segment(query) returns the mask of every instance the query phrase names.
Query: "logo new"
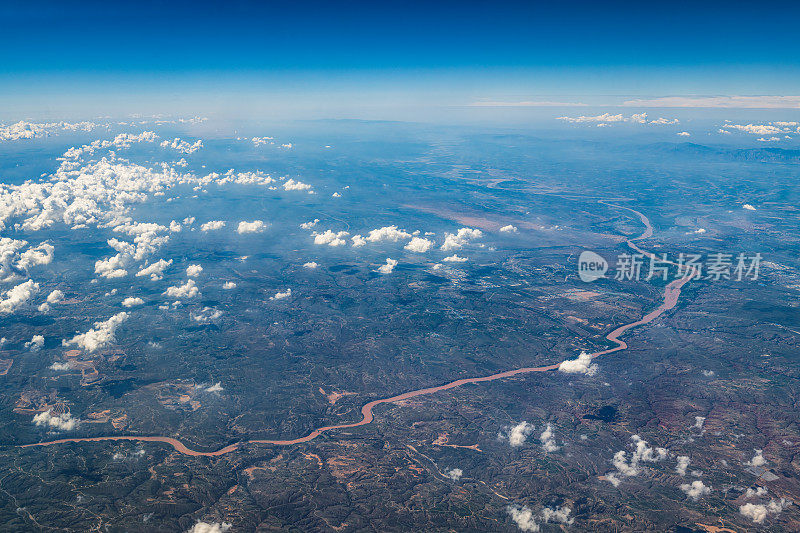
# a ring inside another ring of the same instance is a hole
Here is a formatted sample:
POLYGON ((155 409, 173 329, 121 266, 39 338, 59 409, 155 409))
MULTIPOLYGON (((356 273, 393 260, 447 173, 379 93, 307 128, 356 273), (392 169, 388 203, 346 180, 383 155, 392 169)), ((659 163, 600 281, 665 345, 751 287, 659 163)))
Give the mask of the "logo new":
POLYGON ((581 280, 585 282, 590 282, 604 277, 608 269, 608 263, 603 257, 592 251, 584 251, 579 255, 578 266, 578 273, 581 280))

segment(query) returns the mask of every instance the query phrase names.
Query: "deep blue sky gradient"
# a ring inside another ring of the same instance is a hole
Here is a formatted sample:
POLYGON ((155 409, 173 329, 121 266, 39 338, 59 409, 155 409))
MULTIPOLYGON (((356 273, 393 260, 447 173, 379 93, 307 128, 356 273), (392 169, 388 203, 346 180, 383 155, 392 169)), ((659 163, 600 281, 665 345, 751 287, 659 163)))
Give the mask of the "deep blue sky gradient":
POLYGON ((569 2, 329 2, 307 1, 257 2, 24 2, 13 0, 0 3, 0 95, 12 102, 30 102, 37 97, 149 95, 248 94, 263 92, 286 99, 293 94, 350 94, 357 98, 378 92, 398 99, 409 93, 464 102, 477 98, 527 98, 538 95, 783 94, 800 94, 800 42, 797 37, 800 2, 569 2))
POLYGON ((229 69, 380 69, 391 68, 591 66, 800 65, 800 47, 796 34, 800 17, 800 3, 738 2, 436 2, 424 3, 388 1, 360 2, 154 2, 14 2, 3 2, 0 13, 4 45, 0 49, 0 68, 4 73, 40 71, 195 71, 229 69))

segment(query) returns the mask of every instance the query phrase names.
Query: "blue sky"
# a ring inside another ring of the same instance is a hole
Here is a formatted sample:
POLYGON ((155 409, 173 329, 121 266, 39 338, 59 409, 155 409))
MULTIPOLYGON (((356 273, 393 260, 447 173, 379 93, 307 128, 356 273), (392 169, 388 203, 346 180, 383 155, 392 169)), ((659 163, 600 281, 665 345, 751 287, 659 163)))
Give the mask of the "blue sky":
POLYGON ((234 98, 268 97, 272 101, 313 107, 345 102, 375 105, 408 101, 440 105, 457 105, 483 100, 501 101, 560 100, 572 95, 590 103, 612 103, 630 95, 791 95, 800 93, 800 48, 796 36, 799 4, 764 2, 744 6, 726 2, 706 2, 701 6, 688 2, 439 2, 435 4, 408 2, 226 2, 220 3, 138 2, 123 6, 107 2, 10 2, 3 2, 0 13, 4 44, 0 49, 0 97, 26 111, 43 102, 60 109, 102 102, 108 107, 146 104, 175 105, 177 101, 220 104, 234 98))

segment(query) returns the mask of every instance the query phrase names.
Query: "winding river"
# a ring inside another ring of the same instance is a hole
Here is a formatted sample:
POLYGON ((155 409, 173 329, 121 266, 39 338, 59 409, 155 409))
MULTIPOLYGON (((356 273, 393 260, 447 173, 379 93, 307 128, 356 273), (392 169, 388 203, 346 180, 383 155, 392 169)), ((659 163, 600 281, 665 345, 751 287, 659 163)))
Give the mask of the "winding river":
MULTIPOLYGON (((23 448, 82 442, 120 441, 159 442, 171 445, 175 450, 183 454, 193 456, 219 456, 233 452, 245 445, 260 444, 286 446, 308 442, 326 432, 357 427, 372 423, 374 419, 374 410, 378 405, 396 402, 452 389, 468 384, 487 382, 529 373, 554 371, 559 368, 560 363, 545 366, 520 368, 485 376, 459 379, 442 385, 406 392, 398 395, 369 402, 361 408, 362 418, 356 422, 319 427, 303 437, 286 440, 250 440, 232 444, 215 451, 207 452, 192 450, 175 438, 163 436, 108 436, 77 438, 67 438, 44 442, 22 445, 23 448)), ((590 354, 594 358, 627 349, 628 345, 620 338, 627 330, 649 323, 676 306, 683 286, 695 276, 695 272, 690 269, 684 276, 667 284, 664 290, 663 301, 660 305, 634 322, 622 325, 607 334, 605 338, 617 346, 590 354)), ((653 227, 645 215, 633 209, 601 201, 604 205, 629 211, 637 215, 646 228, 641 235, 627 240, 628 247, 650 258, 655 256, 639 248, 634 241, 651 237, 653 233, 653 227)))

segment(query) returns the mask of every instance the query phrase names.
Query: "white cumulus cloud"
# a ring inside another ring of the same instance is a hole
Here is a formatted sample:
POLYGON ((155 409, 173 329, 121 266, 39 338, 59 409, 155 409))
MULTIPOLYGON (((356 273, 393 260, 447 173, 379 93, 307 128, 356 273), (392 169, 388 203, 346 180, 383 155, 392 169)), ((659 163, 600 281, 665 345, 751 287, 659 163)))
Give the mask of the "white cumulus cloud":
POLYGON ((681 476, 686 476, 686 471, 691 461, 688 456, 678 456, 677 459, 676 472, 681 476))
POLYGON ((47 297, 46 301, 50 304, 55 304, 61 301, 64 297, 64 293, 60 290, 53 290, 47 297))
POLYGON ((559 364, 558 371, 565 373, 573 373, 584 374, 590 376, 596 375, 599 370, 599 366, 595 363, 592 362, 591 355, 585 352, 581 352, 576 360, 566 360, 559 364))
POLYGON ((34 416, 32 422, 38 427, 44 427, 48 429, 53 429, 61 431, 69 431, 75 429, 79 423, 79 420, 74 418, 68 413, 53 415, 51 410, 39 413, 34 416))
POLYGON ((762 524, 768 516, 770 514, 777 515, 788 505, 785 499, 777 500, 772 499, 768 504, 759 504, 747 503, 739 507, 740 514, 750 519, 757 524, 762 524))
POLYGON ((127 297, 120 303, 124 307, 129 308, 144 304, 144 300, 139 297, 127 297))
POLYGON ((750 461, 747 462, 746 465, 756 467, 764 466, 767 462, 763 455, 763 451, 760 449, 756 449, 755 454, 750 461))
POLYGON ((31 340, 25 343, 25 347, 29 349, 32 352, 36 352, 40 350, 44 345, 45 341, 43 335, 34 335, 31 340))
POLYGON ((524 532, 537 533, 540 531, 540 527, 535 518, 534 513, 531 509, 526 506, 521 506, 513 505, 507 507, 507 511, 520 530, 524 532))
POLYGON ((451 233, 446 233, 444 243, 440 246, 441 250, 447 251, 459 249, 470 242, 471 240, 481 238, 483 234, 480 230, 468 228, 460 228, 455 234, 451 233))
POLYGON ((224 228, 227 222, 220 220, 213 220, 202 224, 200 228, 203 232, 218 230, 224 228))
POLYGON ((560 448, 556 444, 551 424, 548 423, 545 429, 540 436, 540 441, 543 449, 547 452, 555 452, 560 448))
POLYGON ((711 487, 707 486, 700 480, 695 480, 690 483, 681 484, 680 488, 688 497, 694 501, 698 501, 701 497, 706 495, 711 492, 711 487))
POLYGON ((453 469, 445 470, 444 474, 452 480, 454 481, 458 481, 463 475, 463 470, 459 468, 451 468, 453 469))
POLYGON ((205 307, 199 312, 190 314, 191 318, 195 321, 201 324, 207 324, 212 322, 222 316, 222 311, 219 310, 212 307, 205 307))
POLYGON ((371 230, 366 238, 367 241, 372 242, 388 241, 395 242, 399 240, 404 240, 412 237, 411 233, 404 230, 400 229, 395 225, 391 225, 376 229, 371 230))
POLYGON ((428 251, 434 244, 434 242, 428 239, 419 237, 414 237, 404 248, 407 250, 419 253, 423 253, 428 251))
POLYGON ((158 281, 163 279, 163 273, 166 268, 171 265, 173 261, 172 259, 168 260, 161 259, 145 267, 138 271, 136 275, 137 277, 146 276, 150 276, 152 281, 158 281))
POLYGON ((24 305, 39 289, 39 284, 32 280, 28 280, 4 292, 4 297, 0 302, 0 314, 10 314, 24 305))
POLYGON ((289 179, 283 183, 283 187, 285 191, 305 190, 309 190, 312 188, 311 185, 293 179, 289 179))
POLYGON ((199 291, 193 279, 189 279, 182 285, 168 287, 164 294, 173 298, 193 298, 199 294, 199 291))
POLYGON ((94 323, 94 328, 85 333, 74 336, 71 340, 62 342, 65 346, 70 345, 76 345, 90 353, 102 348, 114 342, 116 329, 130 316, 127 312, 121 312, 111 316, 108 320, 94 323))
POLYGON ((322 233, 314 233, 314 243, 318 245, 328 245, 334 247, 346 244, 345 237, 349 235, 347 231, 334 232, 329 229, 322 233))
POLYGON ((526 421, 523 421, 512 427, 507 428, 505 434, 499 433, 498 437, 507 439, 512 447, 518 447, 524 444, 528 436, 532 433, 535 428, 534 426, 526 421))
POLYGON ((398 263, 396 259, 387 258, 385 264, 380 266, 376 271, 382 274, 388 274, 392 272, 395 267, 398 263))
POLYGON ((193 527, 189 529, 187 533, 224 533, 228 531, 232 528, 232 524, 225 522, 217 522, 207 523, 202 521, 198 521, 193 527))
POLYGON ((265 227, 264 222, 260 220, 256 220, 252 222, 241 221, 238 226, 237 231, 239 234, 254 233, 261 232, 265 227))
POLYGON ((289 288, 284 291, 280 292, 282 291, 277 292, 274 296, 270 297, 270 300, 278 300, 285 299, 291 296, 292 292, 291 288, 289 288))
POLYGON ((631 455, 630 460, 627 459, 627 453, 623 450, 618 451, 613 458, 613 463, 617 472, 605 475, 607 479, 616 486, 620 483, 619 476, 631 477, 639 474, 642 462, 657 462, 666 458, 668 453, 666 449, 658 447, 654 448, 648 446, 647 442, 637 435, 631 437, 634 446, 634 450, 631 455))

